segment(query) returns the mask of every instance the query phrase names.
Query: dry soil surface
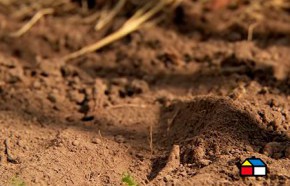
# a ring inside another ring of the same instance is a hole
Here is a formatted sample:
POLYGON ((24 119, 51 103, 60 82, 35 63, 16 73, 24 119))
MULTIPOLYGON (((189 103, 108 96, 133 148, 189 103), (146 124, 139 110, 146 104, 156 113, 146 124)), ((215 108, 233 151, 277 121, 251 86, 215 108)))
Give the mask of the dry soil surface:
POLYGON ((14 38, 8 35, 18 29, 33 16, 33 12, 22 15, 17 11, 21 6, 0 7, 0 185, 10 185, 15 178, 29 185, 122 185, 121 179, 124 173, 128 173, 141 185, 290 185, 290 56, 290 9, 263 5, 259 10, 264 17, 257 24, 251 41, 247 41, 248 27, 256 23, 250 2, 212 9, 205 4, 188 0, 183 3, 158 26, 149 25, 110 45, 96 52, 65 63, 59 59, 63 56, 98 40, 116 28, 129 15, 123 14, 110 26, 99 32, 95 32, 91 16, 95 11, 94 7, 85 14, 77 3, 70 3, 69 8, 44 17, 23 36, 14 38), (243 178, 239 176, 239 166, 244 159, 253 156, 262 158, 269 168, 267 177, 243 178))

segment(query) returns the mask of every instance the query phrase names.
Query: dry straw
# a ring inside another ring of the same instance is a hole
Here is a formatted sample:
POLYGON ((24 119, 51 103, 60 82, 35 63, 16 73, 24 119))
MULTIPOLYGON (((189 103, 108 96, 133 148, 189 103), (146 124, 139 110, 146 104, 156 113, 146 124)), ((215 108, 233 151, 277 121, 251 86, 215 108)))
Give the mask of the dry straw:
MULTIPOLYGON (((62 58, 62 60, 67 61, 95 51, 121 38, 137 30, 146 22, 155 15, 161 11, 165 8, 169 6, 175 6, 181 1, 179 0, 160 0, 158 1, 150 1, 144 5, 141 9, 137 10, 135 14, 123 24, 123 25, 120 29, 95 43, 87 46, 77 51, 67 55, 62 58)), ((122 8, 124 5, 126 0, 123 1, 121 0, 120 1, 106 19, 100 20, 96 27, 98 29, 102 28, 104 26, 113 19, 122 8)))
POLYGON ((47 9, 43 9, 37 12, 28 23, 27 23, 17 31, 10 34, 11 37, 19 37, 26 33, 27 31, 31 29, 33 25, 34 25, 44 16, 49 14, 53 14, 54 10, 51 8, 45 8, 47 9))
MULTIPOLYGON (((155 15, 162 11, 171 7, 175 7, 183 0, 151 0, 141 4, 145 4, 141 8, 137 10, 133 16, 126 21, 120 29, 97 42, 90 45, 84 47, 79 50, 62 57, 62 61, 68 61, 81 56, 95 51, 103 47, 108 45, 117 40, 139 29, 155 15)), ((59 6, 68 4, 68 0, 60 0, 58 3, 52 0, 48 0, 39 2, 35 2, 28 0, 24 2, 28 3, 13 15, 13 17, 22 17, 30 12, 35 11, 35 9, 39 9, 38 10, 35 15, 25 24, 18 30, 10 34, 11 37, 21 37, 26 33, 42 18, 47 15, 52 14, 55 12, 54 8, 59 6), (48 6, 53 8, 44 8, 48 6)), ((102 29, 112 21, 124 7, 126 3, 130 1, 134 4, 132 0, 118 0, 117 4, 112 8, 105 8, 95 15, 100 18, 95 26, 95 28, 97 31, 102 29)), ((4 4, 7 5, 7 1, 0 0, 0 4, 4 4)), ((6 0, 11 4, 15 3, 18 1, 6 0)))

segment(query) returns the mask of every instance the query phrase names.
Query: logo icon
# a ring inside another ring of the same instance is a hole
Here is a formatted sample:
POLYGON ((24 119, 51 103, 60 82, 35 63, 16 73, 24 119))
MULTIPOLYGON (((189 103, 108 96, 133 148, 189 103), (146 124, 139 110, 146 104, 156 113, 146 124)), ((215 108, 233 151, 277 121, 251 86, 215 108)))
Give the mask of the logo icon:
POLYGON ((240 168, 240 175, 243 176, 266 176, 267 174, 267 166, 260 158, 250 157, 252 158, 247 158, 242 164, 240 168))

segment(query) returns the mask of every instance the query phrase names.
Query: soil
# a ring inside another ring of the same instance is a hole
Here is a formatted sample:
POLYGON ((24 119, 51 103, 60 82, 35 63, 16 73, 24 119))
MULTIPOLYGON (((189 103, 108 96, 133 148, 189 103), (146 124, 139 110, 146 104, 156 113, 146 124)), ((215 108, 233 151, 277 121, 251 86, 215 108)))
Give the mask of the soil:
POLYGON ((0 185, 10 185, 13 180, 17 179, 29 185, 122 185, 122 178, 127 172, 141 185, 290 185, 290 180, 290 45, 289 8, 276 8, 262 4, 259 10, 246 14, 247 10, 251 10, 252 3, 242 1, 234 6, 212 5, 186 0, 159 25, 149 25, 98 51, 67 62, 60 61, 61 57, 98 40, 117 28, 127 15, 121 15, 107 28, 99 32, 94 31, 94 23, 87 18, 94 13, 95 7, 84 13, 76 2, 69 3, 71 8, 44 17, 26 33, 22 37, 13 38, 8 35, 22 26, 33 14, 19 16, 19 7, 14 4, 0 9, 0 160, 0 185), (261 158, 268 165, 268 175, 264 177, 240 177, 239 168, 243 160, 253 156, 261 158), (247 41, 248 27, 254 23, 255 14, 263 16, 254 30, 252 40, 247 41))

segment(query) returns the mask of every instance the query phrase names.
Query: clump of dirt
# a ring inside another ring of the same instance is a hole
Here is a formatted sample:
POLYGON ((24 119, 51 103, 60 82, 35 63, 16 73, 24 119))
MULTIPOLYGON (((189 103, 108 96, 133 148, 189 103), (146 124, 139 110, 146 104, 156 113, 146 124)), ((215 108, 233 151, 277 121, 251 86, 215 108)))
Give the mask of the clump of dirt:
POLYGON ((289 140, 286 136, 274 134, 272 131, 268 131, 266 127, 256 119, 258 114, 251 114, 251 107, 238 102, 236 103, 229 98, 227 99, 220 97, 206 97, 197 97, 188 103, 180 103, 175 105, 173 110, 176 114, 173 121, 167 127, 167 134, 170 140, 181 145, 181 161, 184 163, 197 164, 197 166, 208 165, 208 163, 214 162, 219 156, 226 155, 231 151, 239 149, 242 151, 253 150, 261 153, 264 146, 265 146, 265 151, 271 151, 269 155, 276 151, 284 149, 289 144, 289 140), (280 142, 271 142, 274 140, 278 141, 280 142), (189 144, 193 144, 190 148, 189 144))
MULTIPOLYGON (((161 145, 171 147, 176 144, 180 150, 177 158, 179 163, 171 165, 172 171, 164 177, 168 182, 179 183, 183 183, 184 179, 188 179, 193 182, 185 182, 188 183, 208 184, 225 183, 230 183, 240 180, 238 168, 242 160, 241 157, 248 156, 262 156, 258 154, 264 154, 275 159, 284 159, 288 157, 288 151, 290 143, 289 136, 284 133, 280 134, 267 129, 267 127, 259 118, 259 112, 253 112, 256 108, 250 105, 245 104, 239 101, 235 101, 230 98, 211 96, 198 96, 188 101, 175 103, 164 110, 163 124, 161 127, 165 137, 159 139, 161 145), (227 166, 230 167, 231 173, 222 178, 209 175, 208 180, 193 180, 191 175, 195 175, 207 166, 212 168, 207 170, 218 169, 221 160, 228 161, 227 166), (184 177, 182 182, 177 178, 184 177), (213 181, 217 177, 219 180, 213 181)), ((173 162, 170 158, 159 165, 159 170, 168 169, 167 165, 173 162)), ((160 175, 156 174, 157 178, 160 182, 160 175)), ((284 175, 283 179, 287 180, 288 176, 284 175)), ((264 181, 270 181, 269 178, 264 181)))
POLYGON ((174 12, 166 15, 168 19, 161 24, 143 28, 100 50, 67 62, 61 61, 62 57, 102 38, 118 28, 131 14, 133 4, 125 8, 131 11, 122 13, 107 27, 97 33, 94 29, 97 14, 105 1, 86 1, 88 6, 84 6, 83 1, 64 1, 54 6, 56 12, 43 18, 21 37, 13 38, 8 34, 21 27, 37 8, 48 8, 53 4, 41 3, 27 11, 24 7, 31 7, 32 3, 27 0, 22 8, 17 1, 0 7, 0 124, 0 185, 10 185, 14 179, 30 185, 121 185, 123 176, 128 175, 142 185, 215 185, 219 184, 242 185, 289 185, 290 175, 290 117, 289 30, 287 25, 290 15, 286 6, 273 8, 273 4, 256 1, 257 4, 241 0, 229 4, 225 1, 214 1, 213 5, 197 1, 183 1, 174 12), (243 160, 253 156, 262 158, 269 168, 267 177, 251 178, 242 178, 239 174, 239 167, 243 160), (248 38, 248 28, 258 22, 253 31, 252 38, 248 38), (22 10, 15 14, 15 8, 22 10), (263 15, 263 20, 256 19, 263 15))

